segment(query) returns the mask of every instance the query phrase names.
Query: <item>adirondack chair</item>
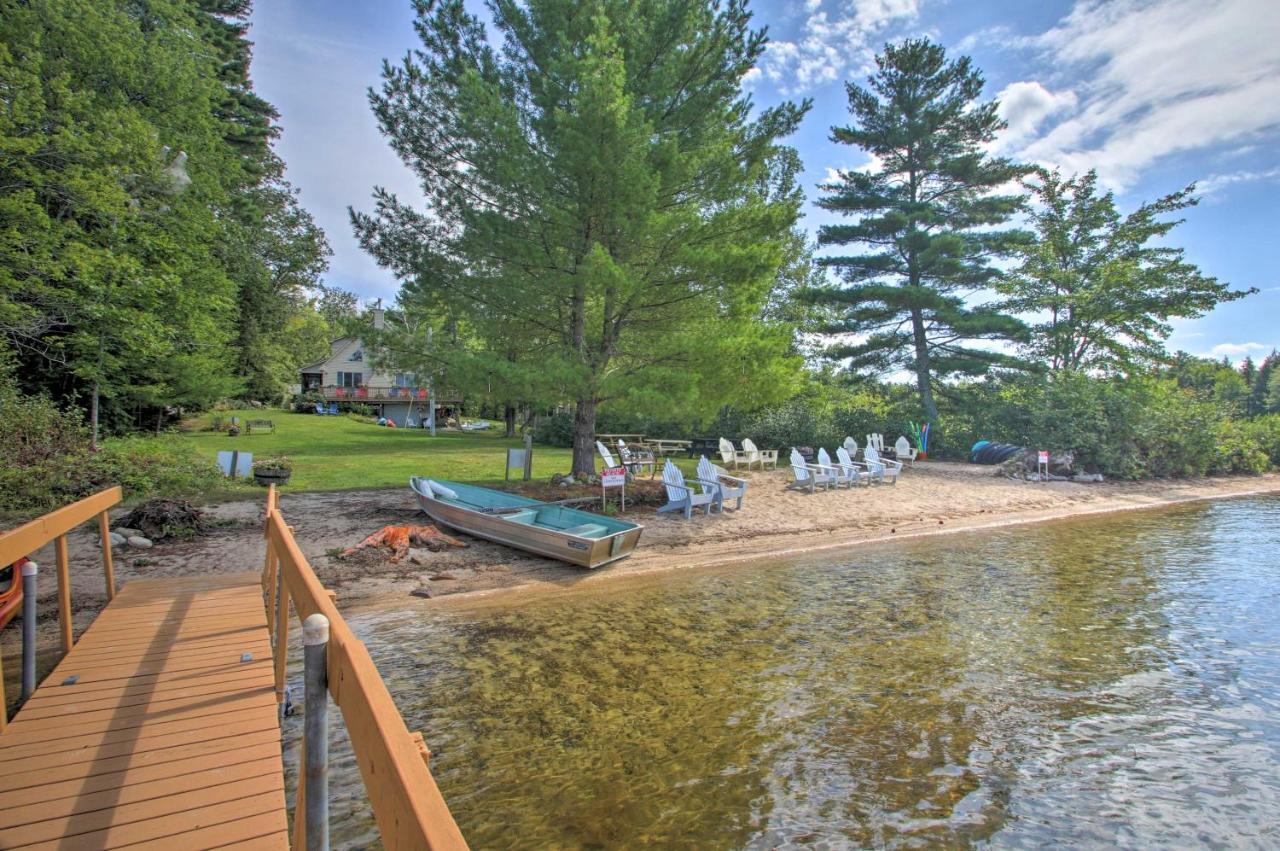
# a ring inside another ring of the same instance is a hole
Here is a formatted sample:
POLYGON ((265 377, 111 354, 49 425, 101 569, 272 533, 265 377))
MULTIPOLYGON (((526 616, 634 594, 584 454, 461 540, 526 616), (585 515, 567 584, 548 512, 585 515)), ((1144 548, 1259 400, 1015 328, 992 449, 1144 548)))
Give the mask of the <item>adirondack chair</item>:
POLYGON ((708 515, 714 510, 723 510, 722 492, 720 487, 715 481, 704 481, 700 479, 689 479, 698 486, 692 488, 686 483, 681 470, 668 458, 665 463, 662 477, 668 500, 667 504, 658 509, 658 513, 682 511, 686 520, 691 518, 693 508, 703 505, 708 515))
POLYGON ((732 442, 723 437, 719 438, 719 449, 722 459, 725 464, 732 464, 734 469, 737 470, 739 463, 746 463, 749 471, 753 460, 748 452, 736 450, 732 442))
POLYGON ((843 467, 848 468, 856 473, 859 482, 864 482, 870 486, 873 477, 865 464, 853 461, 850 451, 843 446, 837 448, 837 457, 839 465, 843 467))
POLYGON ((896 483, 903 466, 901 462, 882 459, 878 451, 873 446, 868 446, 864 451, 867 467, 872 476, 882 483, 887 479, 892 483, 896 483))
POLYGON ((858 445, 855 440, 850 436, 845 436, 842 446, 848 453, 851 457, 856 455, 858 449, 858 445))
POLYGON ((647 467, 652 478, 656 472, 656 461, 652 452, 647 450, 634 450, 629 448, 623 439, 619 438, 616 442, 623 465, 633 472, 640 471, 647 467))
POLYGON ((790 465, 793 473, 794 481, 787 487, 803 490, 807 490, 812 494, 819 484, 826 490, 835 480, 818 466, 806 464, 798 451, 793 447, 790 454, 790 465))
POLYGON ((326 410, 324 404, 320 402, 315 403, 315 408, 314 412, 318 415, 326 415, 326 410))
POLYGON ((883 452, 885 451, 883 435, 878 433, 866 434, 866 443, 867 447, 875 448, 879 452, 883 452))
POLYGON ((327 414, 336 416, 340 414, 338 406, 336 402, 329 402, 327 410, 327 414))
POLYGON ((851 488, 862 481, 863 473, 859 468, 851 464, 846 466, 843 462, 833 462, 830 456, 825 448, 819 448, 818 453, 818 465, 825 468, 829 474, 835 477, 837 490, 840 482, 844 482, 851 488))
POLYGON ((699 479, 716 482, 720 489, 722 503, 729 499, 736 499, 735 510, 741 510, 748 483, 745 479, 731 476, 724 469, 713 463, 704 455, 700 457, 697 469, 699 479))
POLYGON ((918 450, 912 446, 905 436, 900 436, 895 443, 895 453, 897 458, 900 462, 906 460, 912 467, 918 455, 918 450))
POLYGON ((749 438, 742 441, 743 451, 760 463, 762 471, 767 463, 776 469, 777 463, 778 450, 760 450, 756 446, 749 438))

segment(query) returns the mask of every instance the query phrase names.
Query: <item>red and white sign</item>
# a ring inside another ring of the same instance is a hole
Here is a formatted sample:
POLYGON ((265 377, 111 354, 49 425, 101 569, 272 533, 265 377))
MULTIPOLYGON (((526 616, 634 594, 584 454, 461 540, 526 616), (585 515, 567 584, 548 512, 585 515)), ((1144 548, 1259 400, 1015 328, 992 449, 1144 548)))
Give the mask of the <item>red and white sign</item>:
POLYGON ((601 483, 604 488, 625 486, 626 471, 625 467, 615 467, 602 470, 601 475, 601 483))
POLYGON ((1047 451, 1038 451, 1038 459, 1039 463, 1047 465, 1049 463, 1050 453, 1047 451))

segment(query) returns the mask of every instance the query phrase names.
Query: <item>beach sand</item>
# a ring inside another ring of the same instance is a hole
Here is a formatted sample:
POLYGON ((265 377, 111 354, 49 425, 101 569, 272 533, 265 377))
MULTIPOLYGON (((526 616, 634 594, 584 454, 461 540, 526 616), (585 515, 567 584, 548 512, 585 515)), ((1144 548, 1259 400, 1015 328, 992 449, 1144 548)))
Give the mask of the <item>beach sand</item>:
MULTIPOLYGON (((503 594, 527 594, 627 576, 815 552, 873 541, 912 537, 1112 511, 1159 506, 1183 501, 1280 491, 1280 475, 1096 484, 1034 483, 998 478, 990 467, 931 461, 907 469, 897 484, 809 494, 786 489, 789 471, 743 472, 750 482, 744 509, 687 520, 646 507, 622 515, 646 526, 638 548, 630 558, 590 571, 463 536, 470 546, 441 552, 414 550, 417 559, 394 564, 380 554, 340 559, 335 555, 385 524, 426 523, 408 489, 282 494, 281 509, 323 584, 337 591, 340 606, 388 605, 419 588, 428 588, 433 598, 503 594)), ((136 578, 261 570, 264 557, 262 521, 266 492, 261 500, 221 503, 206 508, 217 524, 211 533, 191 541, 160 542, 151 550, 116 549, 117 583, 136 578)), ((106 601, 95 532, 84 529, 70 535, 73 610, 77 630, 85 629, 106 601)), ((41 566, 41 632, 56 636, 55 584, 51 548, 36 557, 41 566)), ((5 652, 17 652, 18 630, 6 630, 5 652)))

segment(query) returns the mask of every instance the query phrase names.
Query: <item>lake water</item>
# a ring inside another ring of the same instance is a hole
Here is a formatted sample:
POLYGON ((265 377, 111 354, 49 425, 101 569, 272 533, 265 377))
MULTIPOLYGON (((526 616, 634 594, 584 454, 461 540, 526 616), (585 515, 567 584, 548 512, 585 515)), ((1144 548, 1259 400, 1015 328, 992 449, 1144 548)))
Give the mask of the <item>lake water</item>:
MULTIPOLYGON (((809 561, 752 565, 614 583, 509 605, 365 614, 353 618, 411 727, 422 730, 433 751, 432 771, 473 848, 811 848, 961 846, 1186 846, 1277 847, 1280 834, 1280 498, 1263 497, 866 547, 809 561)), ((341 733, 336 733, 332 812, 336 847, 377 845, 362 786, 341 733)))

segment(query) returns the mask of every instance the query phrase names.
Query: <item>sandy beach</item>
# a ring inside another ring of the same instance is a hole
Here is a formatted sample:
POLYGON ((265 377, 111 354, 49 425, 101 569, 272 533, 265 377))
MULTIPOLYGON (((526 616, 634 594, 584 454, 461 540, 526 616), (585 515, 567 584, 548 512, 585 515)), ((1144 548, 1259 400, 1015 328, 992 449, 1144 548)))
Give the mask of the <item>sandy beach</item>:
MULTIPOLYGON (((392 604, 417 589, 427 589, 433 599, 505 593, 525 594, 628 576, 816 552, 874 541, 930 535, 1103 512, 1153 507, 1185 501, 1280 491, 1280 475, 1096 484, 1022 482, 996 477, 990 467, 931 461, 906 470, 897 484, 809 494, 786 489, 790 474, 783 470, 745 473, 750 482, 744 509, 689 520, 643 507, 622 516, 646 526, 640 545, 632 557, 592 572, 463 536, 468 547, 440 552, 416 550, 398 565, 379 553, 339 559, 337 553, 384 525, 427 522, 407 489, 283 494, 281 506, 305 554, 326 586, 334 588, 343 607, 392 604)), ((262 500, 214 504, 205 509, 215 524, 210 534, 188 541, 164 541, 149 550, 116 549, 116 573, 120 584, 134 578, 259 570, 263 564, 262 500)), ((95 534, 85 528, 70 536, 73 605, 77 629, 85 629, 106 600, 95 534)), ((41 588, 42 627, 52 635, 56 628, 52 552, 41 552, 37 560, 48 567, 41 588)), ((8 642, 17 642, 17 631, 9 631, 8 642)))

